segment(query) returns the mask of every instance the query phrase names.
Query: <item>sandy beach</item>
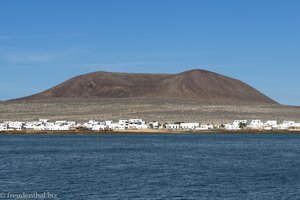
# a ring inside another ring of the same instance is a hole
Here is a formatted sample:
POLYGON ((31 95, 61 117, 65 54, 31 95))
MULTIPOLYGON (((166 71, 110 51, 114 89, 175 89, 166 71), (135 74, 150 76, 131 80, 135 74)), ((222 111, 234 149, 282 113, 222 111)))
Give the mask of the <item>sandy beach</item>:
POLYGON ((57 135, 58 134, 108 134, 300 134, 300 130, 234 130, 181 130, 175 130, 155 129, 145 129, 141 130, 125 130, 103 131, 79 131, 75 130, 65 131, 35 131, 31 130, 13 131, 4 131, 0 132, 0 134, 8 134, 12 135, 17 134, 29 134, 27 135, 34 134, 49 134, 49 135, 53 134, 57 135))

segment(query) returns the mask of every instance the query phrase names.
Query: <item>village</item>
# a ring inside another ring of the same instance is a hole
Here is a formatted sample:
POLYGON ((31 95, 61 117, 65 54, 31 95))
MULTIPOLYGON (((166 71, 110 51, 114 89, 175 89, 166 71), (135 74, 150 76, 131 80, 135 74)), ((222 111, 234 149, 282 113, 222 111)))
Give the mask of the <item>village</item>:
POLYGON ((57 121, 52 122, 47 119, 40 119, 36 121, 27 122, 15 121, 5 121, 0 123, 0 132, 19 131, 88 131, 105 131, 140 130, 155 130, 178 131, 199 131, 222 130, 232 131, 245 130, 263 130, 267 131, 278 130, 300 130, 300 122, 290 121, 283 121, 279 123, 275 120, 271 120, 263 122, 262 120, 236 120, 231 123, 218 124, 208 123, 187 123, 183 122, 167 123, 162 123, 155 121, 147 123, 142 119, 138 119, 118 120, 118 122, 108 121, 100 121, 90 120, 84 123, 78 123, 74 121, 69 121, 65 120, 57 121))

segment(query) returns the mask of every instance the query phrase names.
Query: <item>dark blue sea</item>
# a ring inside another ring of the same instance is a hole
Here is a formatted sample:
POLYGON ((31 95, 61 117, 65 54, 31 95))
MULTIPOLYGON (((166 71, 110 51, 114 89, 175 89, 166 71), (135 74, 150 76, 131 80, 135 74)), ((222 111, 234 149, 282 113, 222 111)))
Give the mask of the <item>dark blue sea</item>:
POLYGON ((0 135, 0 199, 16 199, 17 195, 51 194, 47 199, 93 200, 103 199, 107 200, 118 199, 196 199, 231 199, 243 200, 250 199, 300 199, 300 135, 292 134, 153 134, 133 134, 114 134, 109 135, 0 135))

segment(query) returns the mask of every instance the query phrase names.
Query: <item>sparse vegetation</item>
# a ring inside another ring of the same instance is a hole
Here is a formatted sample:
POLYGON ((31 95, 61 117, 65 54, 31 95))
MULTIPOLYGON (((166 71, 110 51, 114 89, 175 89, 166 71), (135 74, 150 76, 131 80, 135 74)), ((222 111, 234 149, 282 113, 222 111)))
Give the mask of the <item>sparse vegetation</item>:
POLYGON ((242 122, 239 123, 239 128, 242 129, 246 128, 247 126, 247 124, 242 122))
POLYGON ((115 120, 125 118, 142 118, 148 121, 174 122, 178 121, 182 121, 208 123, 212 122, 219 123, 231 122, 237 119, 258 119, 267 120, 271 119, 278 120, 282 120, 289 119, 299 121, 300 117, 300 107, 296 107, 275 105, 253 105, 231 104, 223 105, 202 103, 198 101, 184 100, 163 100, 141 99, 62 99, 58 100, 45 100, 26 102, 0 102, 0 121, 11 120, 23 120, 21 121, 35 120, 38 118, 46 118, 52 120, 72 120, 81 122, 93 119, 107 119, 115 120))

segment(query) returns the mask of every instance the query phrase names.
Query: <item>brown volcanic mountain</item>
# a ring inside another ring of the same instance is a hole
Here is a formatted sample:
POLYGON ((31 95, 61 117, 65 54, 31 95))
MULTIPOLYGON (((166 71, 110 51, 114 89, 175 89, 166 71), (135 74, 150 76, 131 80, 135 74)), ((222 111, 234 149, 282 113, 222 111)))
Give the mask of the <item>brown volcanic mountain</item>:
POLYGON ((122 73, 96 72, 78 76, 68 80, 46 91, 30 96, 19 99, 17 100, 36 100, 54 98, 141 98, 164 99, 186 99, 199 100, 207 102, 236 102, 249 103, 278 104, 276 102, 250 86, 238 80, 234 79, 211 72, 197 69, 177 74, 138 74, 122 73))

